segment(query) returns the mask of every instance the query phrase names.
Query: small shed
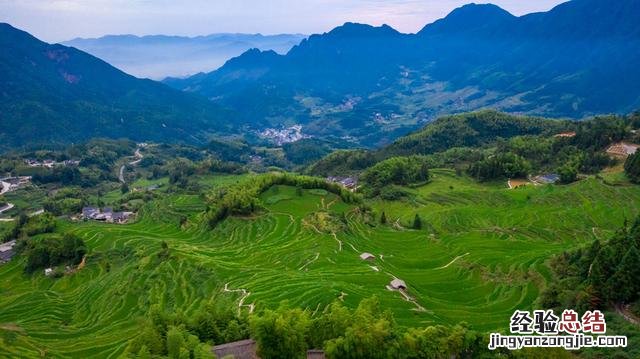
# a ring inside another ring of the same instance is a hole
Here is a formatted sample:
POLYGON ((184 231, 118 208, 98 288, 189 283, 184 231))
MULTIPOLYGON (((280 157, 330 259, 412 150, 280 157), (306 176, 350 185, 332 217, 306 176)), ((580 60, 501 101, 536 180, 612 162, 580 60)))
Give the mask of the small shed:
POLYGON ((53 269, 51 268, 48 268, 44 269, 44 274, 47 276, 49 276, 53 274, 53 269))
POLYGON ((360 255, 360 258, 363 260, 369 261, 370 260, 374 260, 376 258, 373 254, 365 252, 360 255))
POLYGON ((403 290, 407 289, 407 286, 405 282, 404 281, 397 278, 396 278, 392 280, 390 284, 391 288, 398 290, 403 290))

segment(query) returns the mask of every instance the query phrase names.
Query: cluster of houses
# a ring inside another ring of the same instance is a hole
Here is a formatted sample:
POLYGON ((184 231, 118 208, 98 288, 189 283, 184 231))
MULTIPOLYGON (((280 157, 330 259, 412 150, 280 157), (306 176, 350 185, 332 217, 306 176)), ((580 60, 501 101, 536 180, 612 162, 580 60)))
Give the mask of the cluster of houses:
POLYGON ((110 223, 125 223, 135 214, 132 212, 114 212, 112 208, 106 207, 102 210, 96 207, 84 207, 82 210, 82 219, 87 220, 91 220, 102 221, 110 223))
POLYGON ((268 139, 275 143, 276 145, 280 146, 284 144, 289 143, 295 142, 302 139, 309 138, 311 137, 302 133, 302 125, 294 125, 287 128, 282 129, 268 128, 264 130, 258 134, 261 138, 268 139))
POLYGON ((16 244, 16 240, 13 240, 8 242, 0 244, 0 264, 2 264, 10 261, 11 259, 15 254, 13 248, 16 244))
POLYGON ((59 162, 50 159, 41 161, 36 160, 32 159, 26 159, 25 162, 29 167, 39 167, 52 168, 58 166, 78 166, 80 162, 79 160, 67 160, 59 162))
POLYGON ((348 189, 353 190, 357 189, 358 182, 356 178, 350 177, 338 177, 330 176, 326 178, 327 181, 333 183, 337 183, 343 186, 348 189))

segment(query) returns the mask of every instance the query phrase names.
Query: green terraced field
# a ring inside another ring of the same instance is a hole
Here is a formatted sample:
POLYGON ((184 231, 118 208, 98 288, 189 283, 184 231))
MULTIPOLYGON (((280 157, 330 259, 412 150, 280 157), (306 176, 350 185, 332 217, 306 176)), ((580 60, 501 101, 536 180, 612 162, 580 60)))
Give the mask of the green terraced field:
POLYGON ((365 298, 377 294, 384 306, 392 310, 400 324, 408 326, 468 322, 479 330, 505 330, 514 309, 531 309, 550 273, 545 263, 554 254, 586 244, 596 238, 605 239, 628 218, 633 218, 640 212, 640 186, 608 186, 594 178, 566 186, 543 186, 509 190, 502 184, 478 184, 447 170, 435 170, 433 183, 414 189, 415 199, 408 202, 372 202, 375 212, 385 211, 390 224, 373 226, 366 224, 354 208, 324 191, 305 190, 300 197, 292 187, 274 187, 261 196, 268 210, 257 217, 228 219, 210 232, 197 223, 206 205, 200 196, 170 195, 145 207, 139 222, 125 226, 90 223, 61 223, 62 230, 71 230, 84 238, 92 253, 86 267, 76 274, 53 280, 40 273, 30 276, 24 275, 22 259, 0 266, 0 357, 31 356, 118 357, 137 332, 138 325, 152 304, 159 304, 167 310, 180 310, 189 314, 202 302, 217 296, 232 296, 243 311, 274 306, 284 300, 315 312, 338 298, 352 307, 365 298), (319 212, 345 214, 348 226, 335 226, 335 233, 316 226, 312 214, 319 212), (413 303, 385 287, 394 276, 406 281, 413 303), (419 231, 406 229, 417 212, 422 216, 425 228, 419 231), (162 240, 171 248, 171 258, 163 261, 157 257, 162 240), (374 261, 363 261, 358 257, 363 251, 377 255, 374 261), (180 216, 188 215, 189 223, 181 229, 180 216))

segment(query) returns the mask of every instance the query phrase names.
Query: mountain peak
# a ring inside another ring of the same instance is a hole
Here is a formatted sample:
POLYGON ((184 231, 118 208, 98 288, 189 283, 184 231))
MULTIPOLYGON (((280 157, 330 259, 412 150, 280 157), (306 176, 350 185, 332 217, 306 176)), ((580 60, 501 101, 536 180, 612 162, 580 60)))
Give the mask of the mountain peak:
POLYGON ((347 22, 341 26, 335 28, 328 33, 328 35, 343 37, 377 36, 392 36, 399 35, 399 32, 388 25, 384 24, 382 26, 376 27, 371 25, 349 22, 347 22))
POLYGON ((425 26, 418 34, 423 34, 431 32, 435 32, 440 33, 444 32, 451 33, 458 32, 475 31, 484 28, 489 28, 506 23, 516 19, 514 15, 496 5, 490 4, 482 4, 470 3, 454 10, 444 18, 425 26))
POLYGON ((272 50, 261 51, 261 50, 257 48, 253 48, 246 51, 242 54, 227 61, 224 66, 226 68, 230 68, 253 67, 257 65, 261 65, 272 64, 273 62, 278 60, 281 56, 272 50))

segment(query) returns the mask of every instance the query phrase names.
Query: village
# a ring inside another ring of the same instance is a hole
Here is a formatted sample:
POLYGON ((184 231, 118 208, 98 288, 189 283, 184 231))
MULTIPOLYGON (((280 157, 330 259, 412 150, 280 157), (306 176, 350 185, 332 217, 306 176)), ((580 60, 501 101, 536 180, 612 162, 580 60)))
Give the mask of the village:
POLYGON ((327 182, 340 184, 341 185, 346 188, 352 191, 356 190, 358 186, 358 182, 357 178, 353 177, 340 177, 330 176, 326 178, 327 182))
POLYGON ((78 160, 65 160, 60 162, 49 159, 44 160, 40 161, 33 159, 25 159, 24 161, 27 166, 31 167, 35 167, 52 168, 60 166, 78 166, 81 162, 78 160))
POLYGON ((272 128, 268 128, 258 133, 260 137, 271 141, 278 146, 288 143, 295 142, 307 138, 311 137, 302 133, 302 125, 294 125, 287 128, 279 129, 272 128))
POLYGON ((114 212, 111 207, 106 207, 102 209, 95 207, 84 207, 80 216, 80 219, 85 220, 90 220, 101 221, 109 223, 123 224, 128 222, 128 220, 134 216, 134 212, 114 212))

